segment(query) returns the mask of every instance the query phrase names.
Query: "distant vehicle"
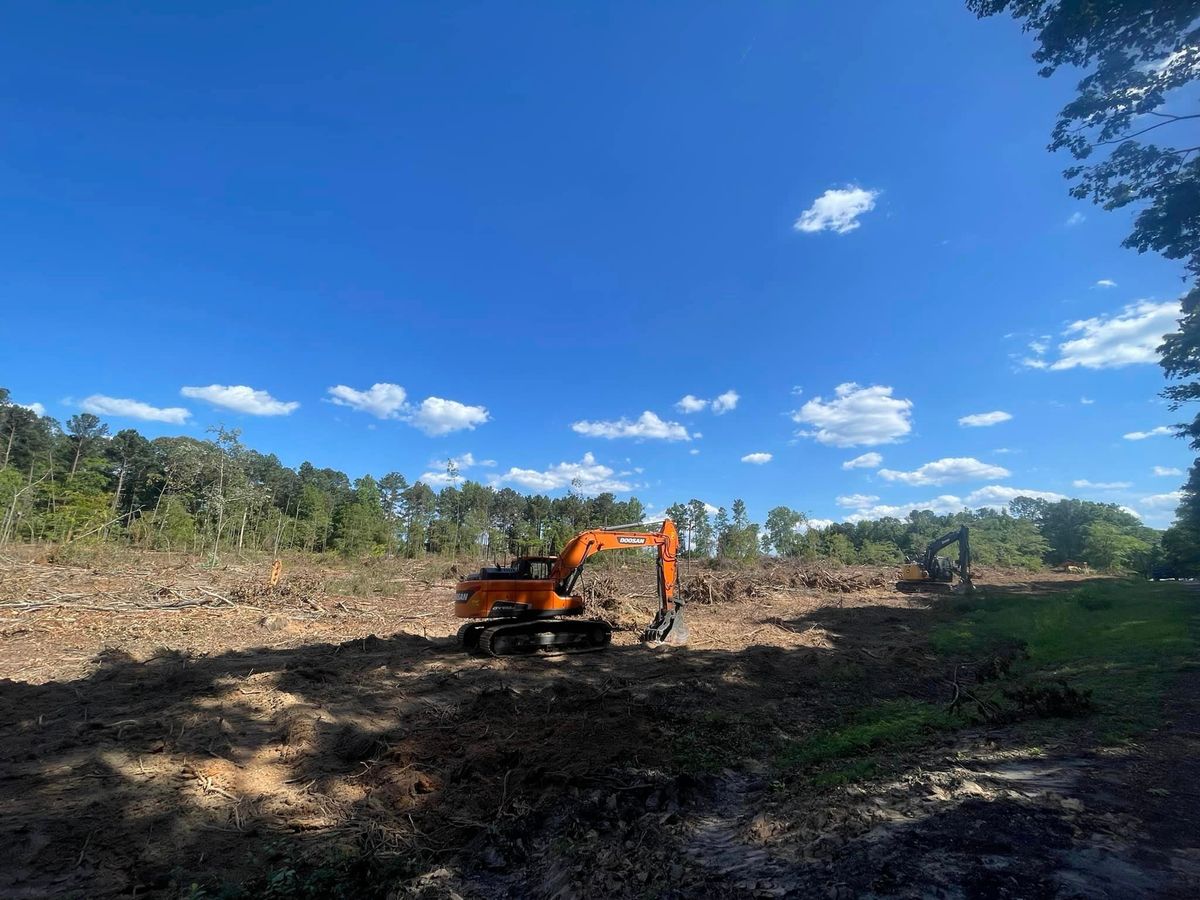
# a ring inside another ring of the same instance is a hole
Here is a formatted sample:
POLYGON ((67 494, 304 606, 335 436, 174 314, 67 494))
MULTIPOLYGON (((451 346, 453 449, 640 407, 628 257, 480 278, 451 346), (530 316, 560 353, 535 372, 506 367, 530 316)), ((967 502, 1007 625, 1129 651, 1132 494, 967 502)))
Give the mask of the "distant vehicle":
POLYGON ((969 528, 965 524, 958 529, 930 542, 920 558, 906 560, 900 571, 900 579, 895 586, 900 590, 906 592, 924 591, 969 592, 974 589, 970 569, 969 528), (939 551, 954 543, 958 544, 958 560, 956 564, 946 557, 936 555, 939 551), (955 575, 960 579, 956 587, 953 582, 955 575))

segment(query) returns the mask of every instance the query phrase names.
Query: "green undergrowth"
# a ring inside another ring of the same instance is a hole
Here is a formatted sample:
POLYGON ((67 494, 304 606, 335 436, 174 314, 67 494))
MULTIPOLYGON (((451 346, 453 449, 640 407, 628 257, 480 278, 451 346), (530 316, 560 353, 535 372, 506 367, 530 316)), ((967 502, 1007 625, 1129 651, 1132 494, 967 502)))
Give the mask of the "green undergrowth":
POLYGON ((1005 694, 1045 685, 1064 686, 1089 697, 1095 712, 1080 723, 1091 729, 1101 744, 1130 740, 1160 723, 1163 696, 1178 673, 1198 656, 1197 636, 1200 632, 1200 593, 1183 584, 1110 580, 1091 583, 1072 591, 1040 596, 985 593, 969 600, 965 612, 933 630, 932 645, 938 653, 952 659, 980 660, 1000 648, 1017 646, 1023 648, 992 692, 1003 711, 1013 704, 1005 694))
POLYGON ((177 893, 181 900, 381 900, 390 895, 388 885, 410 874, 401 863, 382 862, 360 847, 306 851, 283 838, 268 843, 265 853, 258 854, 253 866, 258 873, 246 880, 224 882, 215 878, 209 884, 193 883, 177 893))
POLYGON ((1039 595, 987 592, 952 600, 945 619, 931 630, 930 644, 946 666, 946 698, 937 702, 910 699, 882 701, 852 713, 842 721, 783 748, 776 756, 776 768, 788 778, 800 777, 818 786, 866 779, 895 766, 894 755, 918 749, 964 727, 1010 726, 1023 740, 1038 744, 1074 737, 1105 746, 1134 740, 1160 723, 1164 697, 1180 671, 1200 664, 1200 591, 1183 584, 1108 580, 1094 582, 1070 591, 1039 595), (961 691, 952 683, 962 673, 961 691))
POLYGON ((819 731, 803 741, 785 748, 777 758, 777 765, 786 771, 799 771, 807 773, 811 781, 819 785, 839 784, 872 776, 882 768, 886 754, 921 747, 937 734, 958 727, 959 721, 943 707, 915 700, 904 699, 878 703, 859 711, 839 726, 819 731))

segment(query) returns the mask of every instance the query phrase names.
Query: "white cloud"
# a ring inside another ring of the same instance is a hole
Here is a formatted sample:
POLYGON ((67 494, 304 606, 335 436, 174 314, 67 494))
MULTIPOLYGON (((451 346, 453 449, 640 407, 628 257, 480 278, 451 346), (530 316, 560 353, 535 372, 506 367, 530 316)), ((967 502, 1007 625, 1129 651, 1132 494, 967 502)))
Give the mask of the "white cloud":
POLYGON ((1119 506, 1120 510, 1135 517, 1139 519, 1144 519, 1144 516, 1140 512, 1133 508, 1128 506, 1119 506))
POLYGON ((827 230, 840 234, 845 234, 859 227, 858 217, 874 209, 879 192, 850 185, 845 188, 827 190, 797 219, 793 226, 795 230, 807 233, 816 233, 827 230))
POLYGON ((1181 308, 1179 301, 1155 302, 1144 300, 1124 307, 1118 314, 1096 316, 1070 323, 1061 335, 1067 339, 1058 345, 1058 358, 1052 361, 1027 359, 1023 361, 1027 366, 1060 371, 1079 367, 1092 369, 1117 368, 1129 365, 1154 363, 1158 361, 1157 349, 1165 335, 1176 330, 1181 308))
POLYGON ((1100 280, 1096 281, 1095 286, 1097 287, 1108 288, 1116 287, 1117 283, 1113 280, 1105 278, 1100 280))
POLYGON ((615 421, 590 421, 584 420, 573 423, 571 427, 575 432, 591 437, 610 439, 624 438, 645 439, 655 439, 671 441, 687 441, 692 439, 686 428, 681 424, 663 420, 649 410, 643 412, 637 420, 631 421, 623 417, 615 421))
POLYGON ((1177 476, 1181 476, 1183 473, 1181 469, 1174 467, 1169 467, 1159 466, 1155 465, 1152 470, 1154 476, 1162 477, 1177 476))
MULTIPOLYGON (((497 464, 496 460, 492 459, 483 459, 478 462, 478 465, 482 467, 495 467, 497 464)), ((468 456, 471 454, 467 454, 468 456)))
POLYGON ((721 415, 735 409, 740 399, 739 393, 731 389, 710 400, 697 397, 688 393, 675 404, 676 409, 686 414, 697 413, 709 408, 715 415, 721 415))
POLYGON ((1123 490, 1132 487, 1132 482, 1092 482, 1086 479, 1077 479, 1072 482, 1073 487, 1083 489, 1088 489, 1104 491, 1117 490, 1123 490))
POLYGON ((244 385, 223 385, 213 384, 206 386, 185 386, 180 390, 182 396, 203 400, 213 405, 250 415, 267 416, 288 415, 301 406, 299 402, 277 400, 266 391, 254 389, 244 385))
POLYGON ((494 476, 490 479, 493 484, 513 483, 536 491, 553 491, 574 486, 581 493, 591 495, 605 492, 622 493, 632 491, 632 485, 613 477, 614 470, 597 462, 592 453, 587 452, 579 463, 561 462, 544 470, 525 469, 514 467, 501 475, 494 476))
POLYGON ((1134 441, 1144 440, 1156 436, 1174 435, 1175 429, 1169 426, 1157 426, 1147 431, 1136 431, 1127 433, 1123 435, 1123 439, 1134 441))
POLYGON ((380 419, 396 419, 406 421, 431 436, 439 436, 462 430, 470 430, 491 420, 487 407, 466 404, 437 397, 428 397, 415 407, 407 403, 407 392, 402 386, 390 383, 377 383, 364 392, 341 384, 328 389, 330 402, 370 414, 380 419))
POLYGON ((827 402, 819 396, 805 403, 792 417, 795 422, 812 426, 815 430, 798 432, 799 436, 814 437, 819 443, 840 447, 869 446, 896 442, 912 430, 912 400, 893 398, 893 387, 877 385, 864 387, 852 382, 839 384, 835 389, 835 397, 827 402))
POLYGON ((1079 402, 1083 405, 1091 405, 1095 403, 1095 400, 1087 397, 1081 397, 1079 402))
POLYGON ((984 427, 991 426, 1013 419, 1012 415, 1008 412, 996 410, 991 412, 972 414, 964 416, 958 419, 958 425, 966 427, 984 427))
POLYGON ((713 399, 711 406, 712 412, 717 415, 721 415, 736 408, 740 398, 739 394, 735 391, 731 389, 719 395, 713 399))
POLYGON ((435 487, 444 487, 452 484, 460 485, 468 479, 461 473, 477 465, 485 467, 495 466, 495 460, 488 460, 476 461, 470 451, 460 455, 446 459, 435 459, 429 463, 429 471, 422 474, 417 480, 435 487), (452 476, 449 470, 452 463, 457 474, 452 476))
POLYGON ((841 466, 843 470, 862 469, 872 469, 877 468, 883 463, 883 456, 876 452, 872 451, 863 454, 854 458, 843 462, 841 466))
POLYGON ((895 505, 878 505, 862 508, 846 518, 851 522, 879 519, 887 517, 904 518, 912 511, 927 509, 940 514, 948 514, 958 512, 965 508, 977 508, 982 507, 1003 508, 1018 496, 1055 501, 1066 499, 1063 495, 1054 492, 1012 488, 999 485, 990 485, 972 492, 964 498, 954 495, 941 495, 927 500, 895 505))
POLYGON ((770 462, 773 458, 773 454, 766 452, 753 452, 741 457, 741 462, 758 465, 762 465, 770 462))
POLYGON ((110 397, 98 394, 94 394, 84 399, 81 404, 82 410, 98 415, 105 415, 176 424, 184 424, 191 414, 187 409, 179 407, 158 408, 136 400, 110 397))
POLYGON ((45 408, 40 402, 27 403, 29 404, 19 403, 15 404, 31 411, 40 417, 47 415, 45 408))
POLYGON ((1030 489, 1020 489, 997 485, 989 485, 974 491, 966 497, 966 504, 972 507, 988 506, 993 507, 1005 506, 1017 497, 1027 497, 1055 502, 1067 499, 1065 495, 1055 492, 1030 489))
POLYGON ((961 498, 953 495, 942 495, 931 499, 904 504, 889 505, 885 504, 863 508, 846 517, 846 521, 853 522, 886 518, 904 518, 914 510, 930 510, 936 513, 945 514, 959 512, 965 507, 961 498))
POLYGON ((430 471, 422 474, 417 480, 426 484, 432 487, 444 487, 452 485, 458 486, 465 482, 466 478, 461 474, 453 476, 447 471, 430 471))
POLYGON ((836 499, 836 503, 840 506, 847 508, 858 509, 866 508, 877 502, 880 498, 876 495, 856 494, 839 496, 836 499))
POLYGON ((381 419, 392 419, 399 418, 406 407, 406 392, 403 387, 390 383, 377 383, 365 391, 360 391, 344 385, 338 385, 328 388, 329 399, 334 404, 349 407, 358 411, 367 413, 381 419))
POLYGON ((897 481, 916 486, 945 484, 954 481, 999 478, 1007 477, 1010 473, 1006 468, 985 463, 971 457, 963 458, 944 458, 924 464, 915 470, 907 472, 888 469, 880 469, 878 474, 889 481, 897 481))
POLYGON ((1014 449, 1006 447, 1001 447, 999 448, 995 448, 992 452, 996 454, 1009 454, 1021 452, 1021 451, 1014 449))
POLYGON ((1086 217, 1083 213, 1076 211, 1071 214, 1066 221, 1066 226, 1075 226, 1085 221, 1086 217))
POLYGON ((809 518, 800 526, 806 530, 822 530, 835 524, 834 520, 817 518, 809 518))
POLYGON ((692 455, 699 455, 701 451, 697 448, 693 448, 689 450, 689 454, 692 455))
POLYGON ((435 397, 427 397, 408 419, 411 423, 426 434, 432 436, 439 436, 462 430, 471 430, 491 419, 486 407, 468 405, 452 400, 435 397))
POLYGON ((1173 491, 1173 492, 1144 496, 1138 501, 1139 505, 1157 510, 1166 509, 1170 510, 1176 508, 1183 500, 1183 491, 1173 491))

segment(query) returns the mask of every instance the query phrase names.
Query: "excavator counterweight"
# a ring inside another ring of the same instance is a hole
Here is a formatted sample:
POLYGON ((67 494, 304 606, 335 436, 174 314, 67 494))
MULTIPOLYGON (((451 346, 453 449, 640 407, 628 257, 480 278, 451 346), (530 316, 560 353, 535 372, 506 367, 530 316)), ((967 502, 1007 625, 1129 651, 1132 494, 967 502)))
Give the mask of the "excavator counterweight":
POLYGON ((611 642, 612 628, 598 619, 573 619, 584 612, 583 597, 573 593, 587 561, 596 553, 609 550, 656 547, 659 609, 642 639, 651 644, 685 645, 689 634, 677 596, 678 580, 677 558, 679 539, 675 524, 667 518, 658 531, 634 531, 631 526, 583 531, 570 540, 558 556, 520 556, 508 566, 484 568, 458 583, 454 608, 456 617, 473 620, 460 627, 459 640, 465 649, 494 656, 527 655, 543 651, 576 652, 601 649, 611 642))

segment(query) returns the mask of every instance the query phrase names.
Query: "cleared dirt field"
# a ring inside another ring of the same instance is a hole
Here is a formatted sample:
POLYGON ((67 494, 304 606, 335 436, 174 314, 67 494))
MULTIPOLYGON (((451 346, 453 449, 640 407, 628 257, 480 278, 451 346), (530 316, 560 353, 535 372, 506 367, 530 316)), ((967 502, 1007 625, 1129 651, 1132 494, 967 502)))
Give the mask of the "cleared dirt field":
MULTIPOLYGON (((1104 750, 1085 717, 1059 730, 1052 709, 1034 733, 986 710, 981 660, 952 658, 937 647, 936 630, 965 612, 962 599, 896 594, 886 570, 829 571, 774 565, 743 573, 692 573, 684 584, 694 644, 685 650, 651 651, 635 641, 652 612, 647 569, 599 569, 590 577, 595 610, 619 626, 613 647, 600 653, 507 660, 466 657, 456 645, 450 605, 456 569, 443 563, 340 567, 288 560, 280 587, 264 587, 269 561, 203 569, 196 561, 135 554, 57 565, 32 553, 0 560, 0 838, 0 896, 513 897, 1194 896, 1198 885, 1196 669, 1181 667, 1150 738, 1104 750), (888 742, 875 742, 854 716, 863 709, 888 710, 888 742), (929 711, 961 718, 933 727, 929 711), (843 753, 839 741, 862 744, 863 753, 843 753)), ((1034 604, 1087 583, 1078 576, 984 574, 978 581, 1034 604)))

